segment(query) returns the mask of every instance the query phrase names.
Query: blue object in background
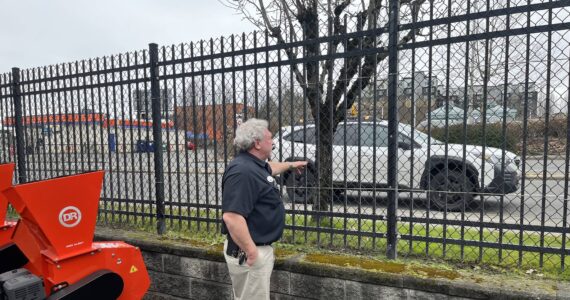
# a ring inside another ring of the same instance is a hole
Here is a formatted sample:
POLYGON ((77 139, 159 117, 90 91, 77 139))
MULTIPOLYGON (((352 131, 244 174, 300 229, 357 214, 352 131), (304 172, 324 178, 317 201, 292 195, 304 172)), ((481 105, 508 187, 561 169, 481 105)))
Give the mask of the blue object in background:
POLYGON ((136 152, 144 152, 142 153, 150 152, 154 152, 154 145, 152 141, 144 140, 138 140, 136 146, 136 152))
POLYGON ((108 134, 108 139, 109 149, 111 152, 115 152, 116 150, 116 138, 115 134, 110 134, 112 133, 108 134))
POLYGON ((205 133, 195 134, 191 131, 187 131, 186 134, 186 138, 189 139, 193 139, 195 138, 199 140, 202 139, 202 140, 206 140, 208 139, 208 135, 205 133))

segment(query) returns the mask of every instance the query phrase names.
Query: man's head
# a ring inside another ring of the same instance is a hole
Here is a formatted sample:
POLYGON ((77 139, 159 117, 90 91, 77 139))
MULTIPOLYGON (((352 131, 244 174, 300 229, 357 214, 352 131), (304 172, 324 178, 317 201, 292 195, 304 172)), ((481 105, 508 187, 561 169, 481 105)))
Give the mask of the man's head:
POLYGON ((262 160, 266 160, 270 157, 273 145, 272 136, 271 132, 268 129, 268 122, 265 120, 251 118, 239 126, 236 131, 236 135, 234 140, 234 144, 239 151, 246 151, 252 154, 262 160))

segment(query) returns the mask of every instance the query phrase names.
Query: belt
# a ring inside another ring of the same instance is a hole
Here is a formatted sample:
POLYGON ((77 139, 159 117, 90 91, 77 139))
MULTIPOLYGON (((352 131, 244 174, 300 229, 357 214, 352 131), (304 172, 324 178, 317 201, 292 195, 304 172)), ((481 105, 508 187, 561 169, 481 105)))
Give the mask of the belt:
MULTIPOLYGON (((226 250, 227 255, 237 258, 240 250, 241 250, 239 247, 233 240, 229 234, 227 234, 228 245, 227 246, 227 252, 226 250)), ((273 243, 257 243, 256 241, 255 245, 258 246, 269 246, 273 243)))

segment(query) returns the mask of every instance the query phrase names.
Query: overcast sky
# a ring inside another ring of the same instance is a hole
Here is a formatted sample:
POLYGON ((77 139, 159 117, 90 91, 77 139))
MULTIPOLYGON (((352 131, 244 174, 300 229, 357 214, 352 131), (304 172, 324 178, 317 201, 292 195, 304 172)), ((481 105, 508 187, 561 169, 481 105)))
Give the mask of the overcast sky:
POLYGON ((227 36, 233 33, 251 32, 255 28, 234 11, 215 0, 47 0, 0 0, 0 19, 3 23, 0 27, 0 73, 9 72, 13 66, 22 69, 109 55, 148 48, 148 44, 152 42, 162 45, 176 44, 214 37, 227 36))

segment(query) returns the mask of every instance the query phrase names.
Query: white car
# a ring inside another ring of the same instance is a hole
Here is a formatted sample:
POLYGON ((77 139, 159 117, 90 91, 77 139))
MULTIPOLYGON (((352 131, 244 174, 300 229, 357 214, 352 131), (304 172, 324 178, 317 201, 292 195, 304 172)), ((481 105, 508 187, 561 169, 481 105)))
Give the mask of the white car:
MULTIPOLYGON (((398 181, 400 190, 432 191, 428 194, 431 205, 441 210, 456 211, 468 206, 478 193, 504 194, 513 193, 519 188, 520 174, 519 168, 520 160, 514 153, 495 148, 469 145, 447 144, 432 138, 418 130, 414 130, 412 139, 412 126, 399 123, 398 154, 398 181)), ((333 139, 333 186, 337 195, 347 189, 387 188, 388 160, 388 121, 370 122, 347 121, 339 124, 333 139)), ((285 173, 283 177, 289 199, 302 202, 307 201, 316 186, 316 129, 314 123, 291 127, 284 127, 274 139, 274 148, 271 156, 282 161, 309 160, 310 164, 306 171, 301 174, 285 173)))

